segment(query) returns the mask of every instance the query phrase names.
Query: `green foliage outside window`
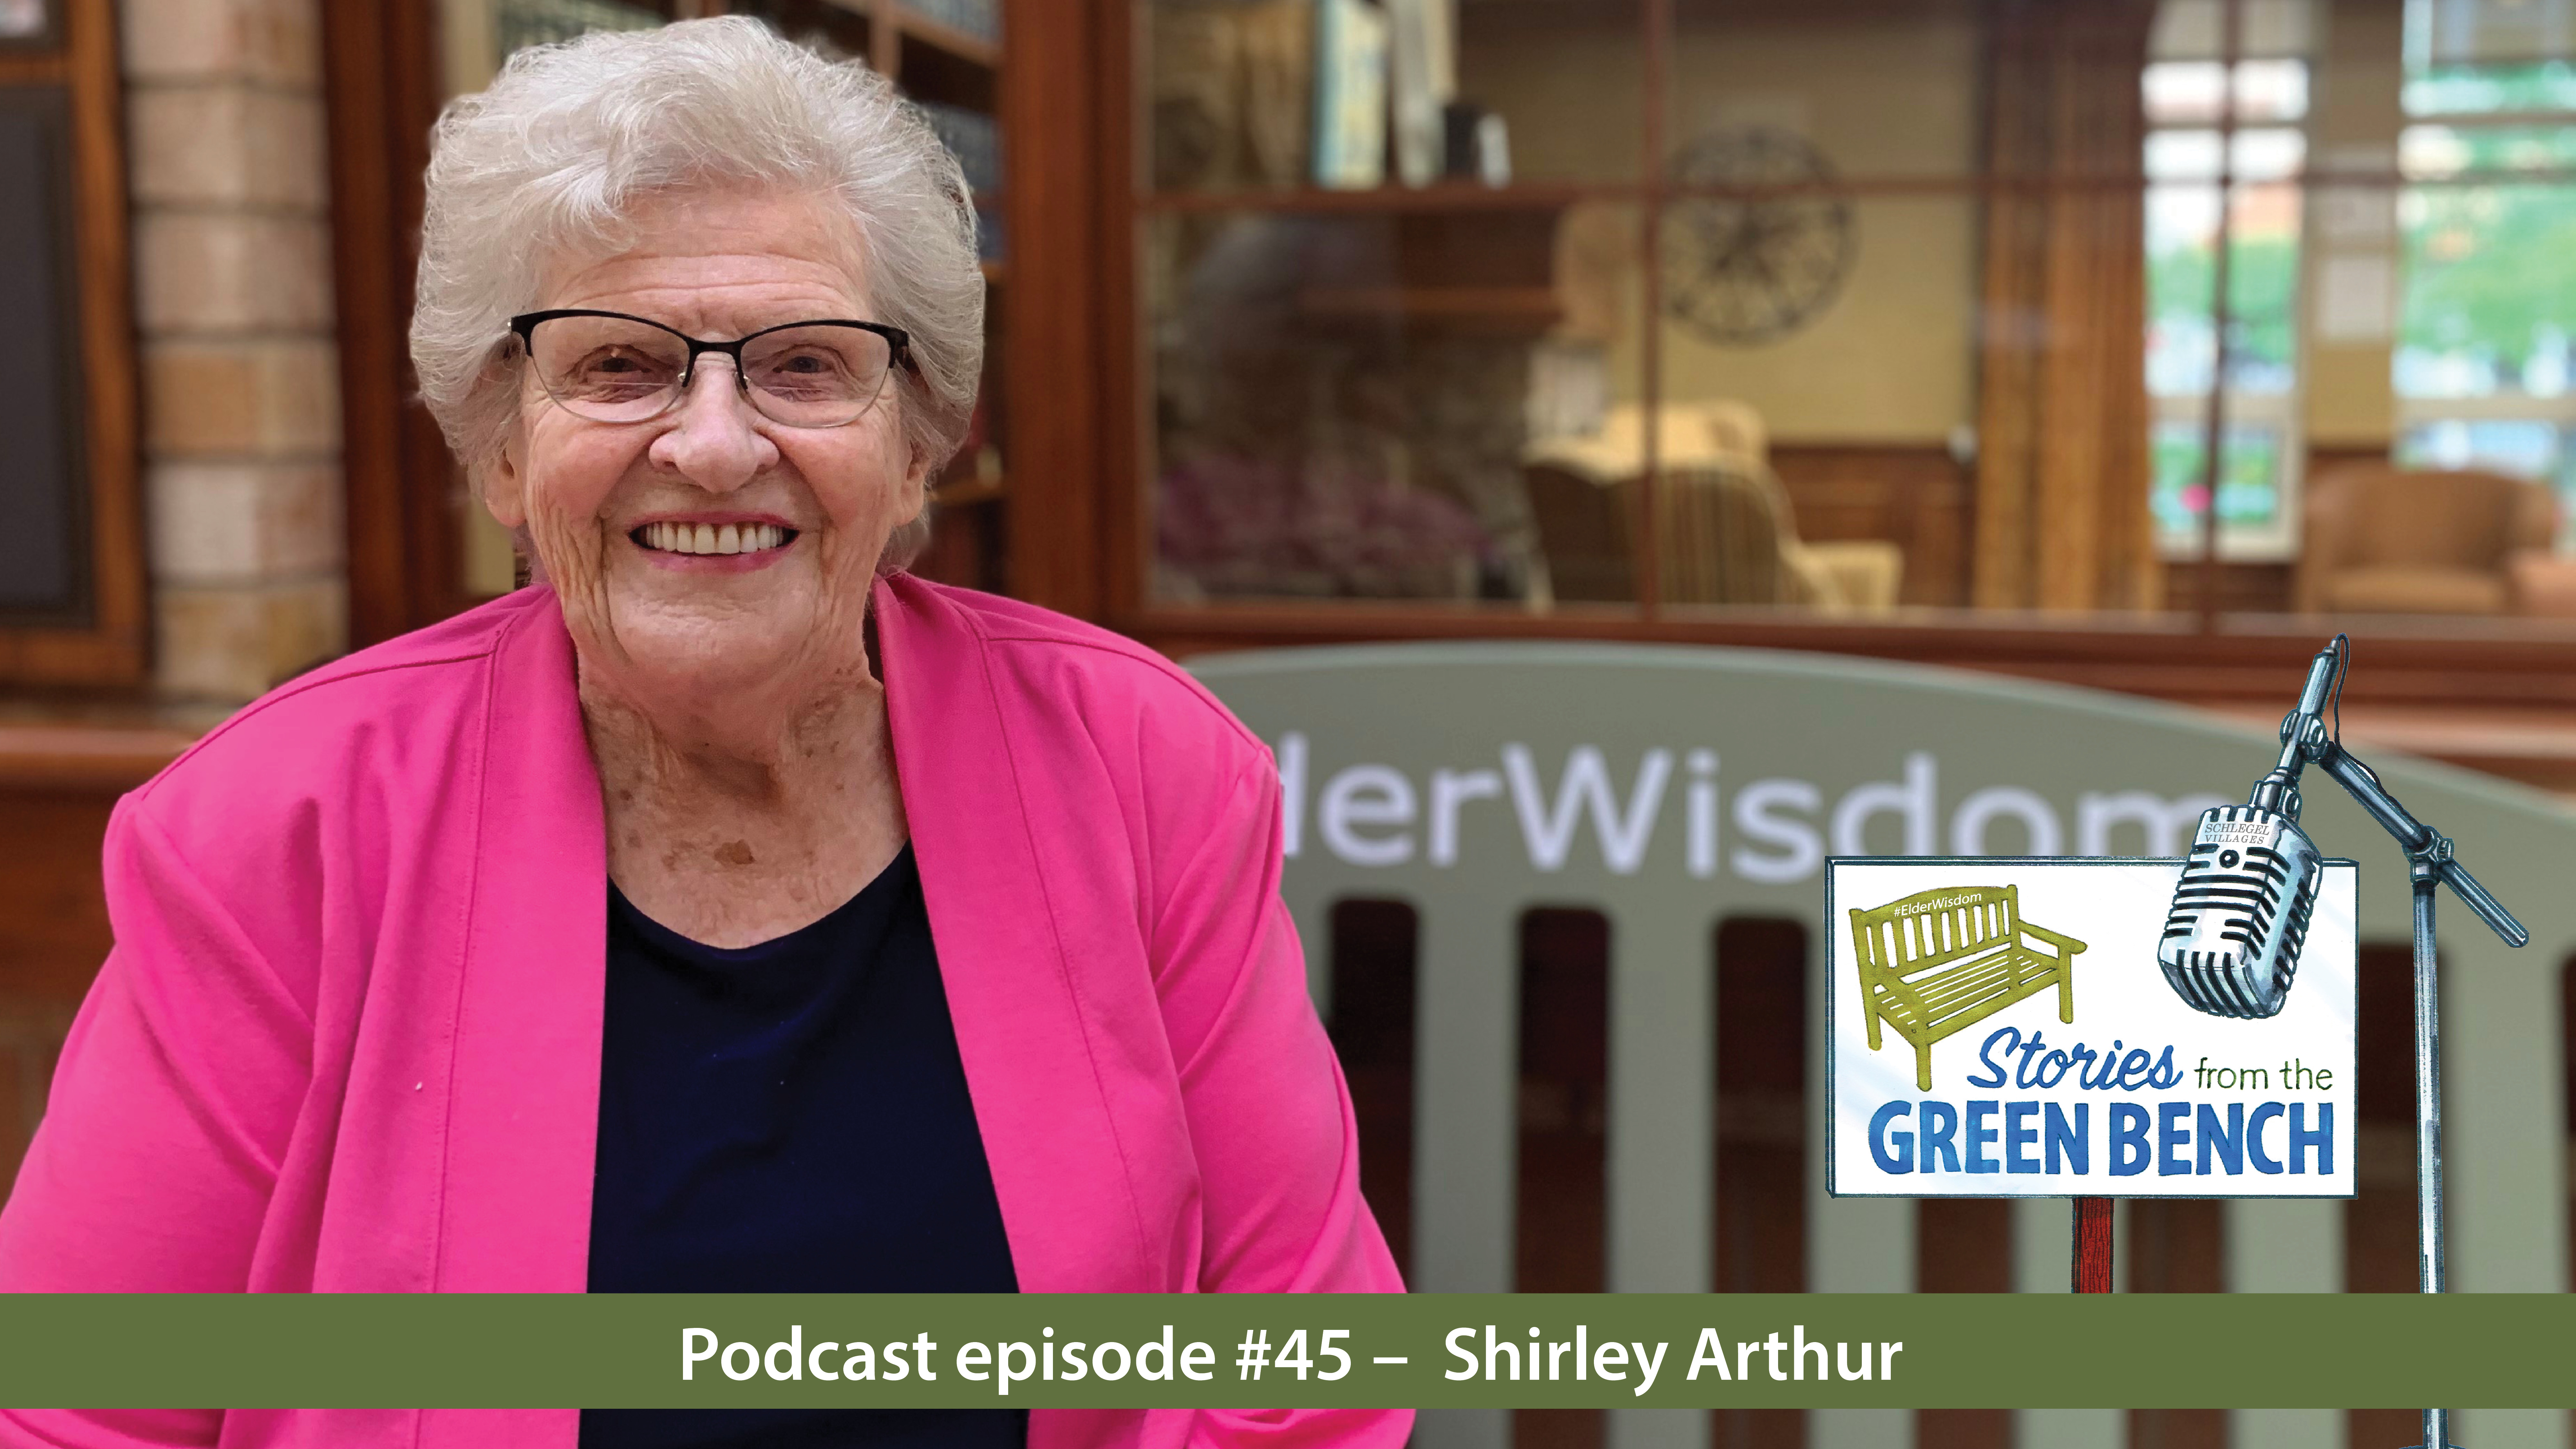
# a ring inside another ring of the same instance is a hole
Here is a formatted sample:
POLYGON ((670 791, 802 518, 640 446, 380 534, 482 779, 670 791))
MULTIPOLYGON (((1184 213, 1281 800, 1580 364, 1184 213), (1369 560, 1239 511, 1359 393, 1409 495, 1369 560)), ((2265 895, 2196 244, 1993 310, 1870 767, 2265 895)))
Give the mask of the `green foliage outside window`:
MULTIPOLYGON (((2495 365, 2510 388, 2526 358, 2576 332, 2576 187, 2508 185, 2418 186, 2405 198, 2401 239, 2405 284, 2397 337, 2401 347, 2436 356, 2466 357, 2495 365)), ((2484 133, 2462 132, 2473 166, 2508 165, 2507 157, 2529 157, 2537 139, 2528 131, 2484 133)), ((2547 149, 2569 153, 2542 164, 2576 164, 2576 131, 2552 132, 2547 149)))
MULTIPOLYGON (((2235 237, 2231 247, 2229 287, 2232 327, 2231 354, 2241 381, 2246 370, 2287 373, 2296 356, 2295 308, 2298 285, 2298 247, 2294 238, 2277 234, 2235 237)), ((2215 247, 2204 245, 2156 248, 2147 261, 2151 325, 2206 329, 2213 310, 2215 247)))
MULTIPOLYGON (((2151 508, 2159 531, 2184 537, 2197 533, 2203 483, 2204 425, 2197 423, 2158 424, 2151 436, 2152 487, 2151 508)), ((2280 437, 2270 428, 2234 427, 2228 429, 2224 450, 2224 473, 2219 492, 2221 524, 2252 527, 2273 523, 2280 502, 2274 483, 2279 462, 2280 437)))

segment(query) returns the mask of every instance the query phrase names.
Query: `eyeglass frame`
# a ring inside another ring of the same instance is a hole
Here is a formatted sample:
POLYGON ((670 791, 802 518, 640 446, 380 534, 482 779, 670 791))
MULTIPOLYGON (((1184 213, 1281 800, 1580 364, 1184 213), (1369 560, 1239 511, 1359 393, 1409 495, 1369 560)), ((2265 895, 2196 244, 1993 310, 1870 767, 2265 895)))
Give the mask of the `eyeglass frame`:
MULTIPOLYGON (((521 313, 508 320, 509 333, 517 339, 522 359, 533 360, 533 332, 542 322, 567 317, 591 317, 632 322, 662 331, 681 341, 688 348, 683 368, 669 401, 655 413, 645 417, 615 421, 595 418, 574 410, 540 382, 550 402, 587 421, 624 425, 654 421, 678 407, 693 387, 696 362, 703 353, 719 353, 731 358, 737 389, 748 398, 752 390, 743 362, 743 349, 753 341, 776 332, 816 326, 844 327, 873 333, 884 339, 890 347, 889 373, 898 367, 919 376, 920 369, 911 352, 908 331, 891 325, 850 319, 815 319, 790 322, 763 328, 728 342, 693 338, 669 325, 634 315, 599 309, 571 308, 521 313)), ((763 411, 759 415, 783 426, 823 429, 853 424, 875 406, 873 398, 858 414, 839 424, 808 425, 784 422, 763 411)))

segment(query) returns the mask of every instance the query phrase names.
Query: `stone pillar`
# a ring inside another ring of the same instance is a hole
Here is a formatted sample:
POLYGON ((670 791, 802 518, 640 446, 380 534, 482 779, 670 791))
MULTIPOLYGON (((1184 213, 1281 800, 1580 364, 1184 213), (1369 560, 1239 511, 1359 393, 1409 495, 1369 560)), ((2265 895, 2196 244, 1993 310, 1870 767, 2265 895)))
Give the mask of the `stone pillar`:
POLYGON ((175 696, 240 701, 346 648, 347 622, 340 439, 318 0, 121 0, 144 418, 145 485, 160 690, 175 696))

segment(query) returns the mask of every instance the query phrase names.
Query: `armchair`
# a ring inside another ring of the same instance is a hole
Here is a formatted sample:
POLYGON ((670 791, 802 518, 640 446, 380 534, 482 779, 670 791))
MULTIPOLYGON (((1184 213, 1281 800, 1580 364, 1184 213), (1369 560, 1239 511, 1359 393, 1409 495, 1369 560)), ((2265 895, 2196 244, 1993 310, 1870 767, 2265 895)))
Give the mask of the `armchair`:
POLYGON ((2318 476, 2307 491, 2304 541, 2295 580, 2296 606, 2301 613, 2345 612, 2494 615, 2519 611, 2514 576, 2520 559, 2549 552, 2557 524, 2557 498, 2544 484, 2486 472, 2406 470, 2383 462, 2340 467, 2318 476))

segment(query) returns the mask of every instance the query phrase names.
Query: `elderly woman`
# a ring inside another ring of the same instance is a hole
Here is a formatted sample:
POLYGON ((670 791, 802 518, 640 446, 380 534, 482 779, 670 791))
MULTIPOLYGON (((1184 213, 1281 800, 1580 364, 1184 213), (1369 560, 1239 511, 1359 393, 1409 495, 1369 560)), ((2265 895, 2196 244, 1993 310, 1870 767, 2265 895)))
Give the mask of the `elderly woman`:
MULTIPOLYGON (((1357 1190, 1353 1119, 1280 898, 1276 771, 1264 747, 1168 662, 1117 638, 1035 609, 916 581, 900 568, 924 534, 926 482, 960 440, 978 380, 982 287, 958 168, 878 77, 798 50, 747 19, 716 19, 527 52, 443 119, 435 139, 413 346, 424 393, 495 517, 524 540, 545 583, 298 679, 247 708, 119 806, 105 855, 116 945, 67 1042, 48 1113, 0 1224, 0 1288, 97 1291, 1400 1291, 1388 1252, 1357 1190)), ((675 1421, 569 1412, 18 1415, 0 1421, 0 1442, 540 1446, 648 1443, 1398 1444, 1407 1414, 1037 1412, 1030 1415, 675 1421)))

